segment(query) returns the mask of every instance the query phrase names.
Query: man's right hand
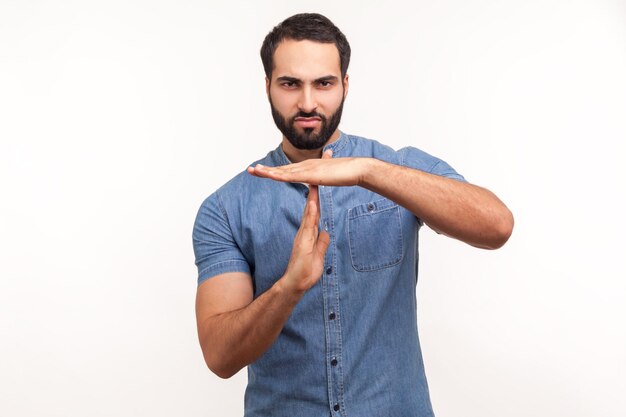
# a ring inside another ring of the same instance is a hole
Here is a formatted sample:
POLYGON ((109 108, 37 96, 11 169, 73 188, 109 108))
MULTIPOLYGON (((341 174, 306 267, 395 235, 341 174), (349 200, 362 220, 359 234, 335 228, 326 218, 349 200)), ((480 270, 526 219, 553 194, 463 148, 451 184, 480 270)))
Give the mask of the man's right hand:
MULTIPOLYGON (((307 199, 300 227, 294 240, 290 260, 285 273, 281 280, 284 288, 297 294, 302 294, 318 282, 323 272, 325 254, 330 242, 330 235, 325 231, 319 232, 318 225, 320 214, 318 186, 310 185, 307 199)), ((327 151, 322 155, 322 159, 330 159, 333 151, 327 151)))
MULTIPOLYGON (((253 279, 249 274, 240 272, 228 272, 211 277, 198 286, 196 309, 199 338, 205 360, 209 368, 217 375, 223 378, 229 378, 241 369, 259 358, 274 342, 303 294, 318 281, 321 276, 324 264, 324 257, 331 238, 326 232, 319 233, 318 226, 320 216, 319 207, 319 197, 317 187, 311 186, 300 227, 294 240, 291 256, 286 272, 271 288, 254 299, 253 279)), ((322 157, 332 157, 329 152, 322 157)))
POLYGON ((281 279, 284 289, 298 294, 302 294, 317 283, 323 272, 325 253, 330 242, 330 235, 325 231, 319 232, 318 224, 320 216, 318 186, 310 185, 308 198, 307 199, 301 224, 294 240, 290 260, 285 273, 281 279))
POLYGON ((307 290, 318 282, 323 270, 325 253, 330 242, 330 235, 324 231, 319 234, 318 225, 320 216, 318 191, 316 186, 310 186, 301 224, 293 243, 291 257, 285 273, 270 289, 254 299, 252 278, 247 274, 239 272, 221 274, 205 281, 198 288, 196 307, 199 338, 205 360, 209 368, 217 375, 223 378, 229 378, 245 366, 257 360, 276 340, 293 309, 307 290))

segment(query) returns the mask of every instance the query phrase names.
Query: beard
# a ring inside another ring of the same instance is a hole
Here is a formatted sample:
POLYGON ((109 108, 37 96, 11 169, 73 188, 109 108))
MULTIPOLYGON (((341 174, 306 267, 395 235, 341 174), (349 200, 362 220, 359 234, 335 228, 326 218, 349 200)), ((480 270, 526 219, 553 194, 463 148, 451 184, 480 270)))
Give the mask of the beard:
POLYGON ((341 118, 343 106, 345 100, 345 96, 336 111, 328 119, 326 116, 315 111, 309 113, 299 112, 288 119, 283 116, 273 105, 271 98, 269 100, 274 121, 277 127, 287 139, 295 148, 303 150, 310 150, 322 148, 328 141, 339 125, 341 118), (295 127, 295 119, 298 117, 306 117, 304 118, 317 117, 321 119, 319 133, 314 133, 315 128, 304 128, 302 133, 298 132, 295 127))

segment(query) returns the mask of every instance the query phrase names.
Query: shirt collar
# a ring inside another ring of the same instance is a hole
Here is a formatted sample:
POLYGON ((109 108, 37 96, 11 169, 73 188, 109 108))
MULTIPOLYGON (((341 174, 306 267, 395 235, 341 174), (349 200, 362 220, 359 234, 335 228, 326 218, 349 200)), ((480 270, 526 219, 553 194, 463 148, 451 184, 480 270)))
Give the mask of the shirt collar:
MULTIPOLYGON (((347 136, 344 132, 340 131, 340 135, 338 139, 332 143, 328 144, 323 147, 322 153, 329 149, 333 150, 333 157, 336 157, 340 151, 344 148, 348 140, 347 136)), ((284 152, 280 143, 277 148, 273 152, 273 160, 276 166, 287 165, 292 163, 288 158, 284 152)))
POLYGON ((337 155, 340 150, 345 146, 348 140, 347 135, 341 131, 339 131, 340 135, 338 139, 332 143, 325 145, 322 151, 322 153, 329 149, 333 150, 333 156, 337 155))

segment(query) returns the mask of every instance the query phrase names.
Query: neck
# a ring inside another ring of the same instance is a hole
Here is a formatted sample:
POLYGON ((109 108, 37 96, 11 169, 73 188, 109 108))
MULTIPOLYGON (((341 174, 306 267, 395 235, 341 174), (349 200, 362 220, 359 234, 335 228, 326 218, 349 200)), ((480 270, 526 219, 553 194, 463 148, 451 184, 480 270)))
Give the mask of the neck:
POLYGON ((286 137, 283 136, 281 144, 283 151, 289 160, 293 163, 297 163, 309 159, 321 158, 322 154, 323 147, 334 142, 340 137, 341 133, 338 128, 331 136, 324 146, 316 149, 312 149, 308 150, 295 148, 289 141, 286 137))

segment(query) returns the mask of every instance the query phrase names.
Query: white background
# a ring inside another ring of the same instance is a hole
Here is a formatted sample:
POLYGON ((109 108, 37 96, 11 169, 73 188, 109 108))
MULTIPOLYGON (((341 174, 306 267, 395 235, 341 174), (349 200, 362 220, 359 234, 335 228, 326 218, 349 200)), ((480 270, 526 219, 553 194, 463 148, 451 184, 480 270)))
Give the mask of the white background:
POLYGON ((626 137, 626 3, 622 1, 488 1, 334 2, 173 1, 0 1, 0 416, 242 416, 246 370, 225 381, 205 369, 196 335, 194 309, 196 275, 191 243, 192 223, 201 201, 220 185, 277 146, 281 138, 273 123, 264 91, 264 76, 258 52, 263 38, 274 25, 296 12, 317 11, 329 16, 348 37, 354 54, 349 70, 351 84, 341 127, 345 132, 377 139, 396 148, 413 145, 442 158, 473 182, 495 191, 515 213, 516 225, 511 241, 499 251, 481 251, 423 229, 421 268, 417 290, 420 333, 434 409, 438 417, 616 417, 626 415, 625 253, 623 244, 625 200, 622 143, 626 137))

